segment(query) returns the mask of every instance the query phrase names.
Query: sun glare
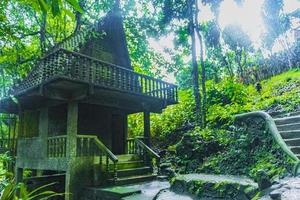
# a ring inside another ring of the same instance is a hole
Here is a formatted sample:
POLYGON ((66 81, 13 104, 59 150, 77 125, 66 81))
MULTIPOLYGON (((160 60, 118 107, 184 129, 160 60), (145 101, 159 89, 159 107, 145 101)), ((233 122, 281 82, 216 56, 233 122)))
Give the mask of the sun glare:
POLYGON ((260 39, 261 35, 264 31, 264 24, 262 19, 261 12, 263 1, 259 0, 245 0, 245 1, 241 6, 236 4, 234 0, 226 0, 221 4, 220 8, 220 12, 219 19, 218 19, 220 27, 223 29, 228 25, 232 24, 236 24, 240 25, 243 30, 247 33, 254 44, 257 48, 260 44, 260 39))

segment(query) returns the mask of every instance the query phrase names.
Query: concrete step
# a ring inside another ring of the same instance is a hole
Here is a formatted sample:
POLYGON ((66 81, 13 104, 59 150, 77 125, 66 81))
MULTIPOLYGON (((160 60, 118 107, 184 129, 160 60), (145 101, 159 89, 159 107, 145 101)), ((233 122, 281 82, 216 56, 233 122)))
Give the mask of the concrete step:
POLYGON ((297 111, 286 114, 286 116, 300 116, 300 110, 298 111, 297 111))
POLYGON ((116 186, 112 186, 114 187, 92 187, 84 188, 81 196, 80 199, 81 200, 105 199, 110 200, 119 200, 125 197, 141 193, 141 190, 139 189, 124 187, 116 186))
POLYGON ((274 120, 277 126, 278 125, 291 124, 296 123, 300 123, 300 116, 292 116, 290 117, 278 118, 274 120))
MULTIPOLYGON (((118 163, 128 162, 135 161, 140 161, 143 159, 139 156, 134 154, 127 154, 123 155, 117 155, 118 161, 118 163)), ((94 164, 100 163, 100 156, 95 156, 94 159, 94 164)), ((102 156, 102 163, 105 164, 106 164, 106 156, 102 156)), ((109 159, 109 164, 113 164, 113 161, 109 159)))
POLYGON ((300 138, 294 138, 290 139, 284 139, 285 143, 289 146, 300 146, 300 138))
POLYGON ((293 123, 291 124, 277 125, 278 130, 281 131, 290 131, 299 130, 300 132, 300 123, 293 123))
POLYGON ((300 138, 300 130, 292 130, 290 131, 280 131, 280 133, 283 139, 287 139, 300 138))
POLYGON ((123 155, 117 155, 118 160, 119 162, 130 161, 134 161, 141 160, 140 156, 135 154, 125 154, 123 155))
POLYGON ((291 113, 281 112, 272 112, 268 114, 274 118, 280 118, 294 116, 300 115, 300 109, 299 111, 289 112, 291 113))
MULTIPOLYGON (((118 162, 117 165, 117 170, 131 169, 145 167, 145 165, 144 161, 125 161, 127 162, 123 161, 125 162, 118 162)), ((112 164, 113 163, 109 164, 109 170, 113 170, 114 169, 114 165, 112 164)), ((106 168, 105 170, 106 165, 104 163, 102 166, 102 170, 104 170, 105 172, 106 168)))
MULTIPOLYGON (((149 167, 141 167, 137 168, 125 169, 117 170, 117 173, 118 177, 121 177, 143 175, 151 173, 152 169, 149 167)), ((111 172, 111 176, 113 174, 112 170, 111 172)))
POLYGON ((117 181, 114 181, 114 179, 108 179, 108 181, 110 184, 117 185, 126 185, 136 183, 144 182, 154 180, 156 177, 156 175, 149 174, 145 175, 133 176, 118 178, 117 181))
POLYGON ((300 146, 291 146, 289 147, 293 153, 297 155, 298 154, 300 154, 300 146))

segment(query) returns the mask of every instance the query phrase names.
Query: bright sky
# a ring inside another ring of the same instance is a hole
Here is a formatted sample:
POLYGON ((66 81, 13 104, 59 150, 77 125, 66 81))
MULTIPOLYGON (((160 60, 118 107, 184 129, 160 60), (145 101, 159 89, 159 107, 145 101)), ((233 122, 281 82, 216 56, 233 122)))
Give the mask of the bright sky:
MULTIPOLYGON (((224 0, 221 4, 220 8, 220 12, 218 21, 221 28, 223 29, 226 25, 233 24, 237 24, 241 25, 242 29, 249 35, 255 47, 259 47, 261 44, 261 36, 265 29, 263 21, 261 15, 263 0, 245 0, 242 6, 238 6, 233 0, 224 0)), ((164 55, 164 48, 175 48, 172 41, 174 37, 174 33, 171 33, 167 36, 163 37, 158 40, 153 39, 149 39, 149 42, 152 48, 156 49, 164 55)), ((284 0, 284 5, 283 12, 288 13, 295 11, 296 9, 300 9, 300 0, 284 0)), ((208 6, 201 6, 200 11, 199 20, 203 22, 213 19, 213 14, 208 6)), ((275 51, 279 51, 281 47, 275 45, 275 51)), ((169 81, 173 79, 173 77, 168 80, 169 81)))

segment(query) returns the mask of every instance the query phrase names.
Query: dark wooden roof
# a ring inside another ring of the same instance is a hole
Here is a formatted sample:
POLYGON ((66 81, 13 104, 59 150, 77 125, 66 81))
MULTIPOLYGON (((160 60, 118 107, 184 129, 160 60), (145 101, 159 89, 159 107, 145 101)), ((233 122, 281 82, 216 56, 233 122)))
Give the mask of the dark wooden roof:
MULTIPOLYGON (((112 100, 117 98, 119 102, 111 106, 119 106, 128 107, 130 104, 132 112, 142 110, 138 107, 146 106, 150 109, 159 112, 168 105, 178 103, 177 86, 133 71, 130 61, 122 19, 119 8, 115 8, 107 14, 104 18, 94 25, 87 29, 76 33, 62 42, 50 49, 42 59, 36 64, 28 75, 19 83, 14 85, 11 89, 9 95, 16 97, 17 100, 28 107, 41 105, 48 99, 67 101, 74 99, 83 98, 86 102, 99 103, 106 95, 107 100, 106 104, 111 104, 112 100)), ((0 112, 16 113, 19 109, 16 103, 10 96, 0 100, 0 112)))
POLYGON ((49 50, 46 54, 47 55, 61 48, 64 49, 76 52, 117 65, 121 66, 128 69, 132 69, 129 55, 127 46, 126 37, 123 25, 123 21, 120 9, 117 7, 108 12, 107 15, 100 20, 95 24, 83 30, 77 32, 72 35, 56 45, 49 50))

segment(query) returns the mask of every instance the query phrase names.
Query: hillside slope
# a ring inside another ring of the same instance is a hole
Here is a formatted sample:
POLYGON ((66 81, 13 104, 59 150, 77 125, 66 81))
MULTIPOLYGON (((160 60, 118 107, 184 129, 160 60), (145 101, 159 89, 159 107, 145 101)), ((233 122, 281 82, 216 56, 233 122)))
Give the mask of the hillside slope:
MULTIPOLYGON (((268 112, 288 112, 300 109, 300 70, 293 70, 261 82, 262 89, 259 93, 253 85, 245 85, 238 83, 234 80, 230 79, 223 80, 219 83, 215 83, 211 81, 207 81, 207 113, 208 127, 203 130, 199 127, 195 126, 193 113, 194 103, 191 91, 180 91, 180 103, 168 108, 160 115, 151 115, 152 123, 151 127, 153 142, 159 149, 168 149, 165 161, 180 173, 200 172, 220 174, 231 174, 246 175, 255 178, 258 171, 263 170, 271 177, 275 177, 289 172, 291 167, 289 160, 283 153, 268 132, 265 131, 264 123, 258 120, 248 123, 253 126, 240 125, 233 123, 234 114, 258 110, 264 110, 268 112)), ((130 135, 138 135, 142 134, 142 116, 134 116, 130 118, 130 135)))

